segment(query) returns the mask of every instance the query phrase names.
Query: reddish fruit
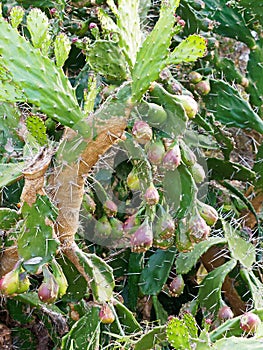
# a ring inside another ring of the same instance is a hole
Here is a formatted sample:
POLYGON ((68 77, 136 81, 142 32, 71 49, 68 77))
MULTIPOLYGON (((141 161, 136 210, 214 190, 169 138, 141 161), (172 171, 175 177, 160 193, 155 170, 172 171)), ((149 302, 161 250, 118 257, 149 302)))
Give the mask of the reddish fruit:
POLYGON ((240 327, 243 331, 253 333, 255 332, 261 323, 260 317, 251 312, 248 312, 241 316, 240 323, 240 327))
POLYGON ((177 275, 172 281, 169 286, 169 294, 170 292, 171 296, 176 297, 180 296, 183 292, 185 284, 183 279, 182 276, 183 275, 177 275))
POLYGON ((55 8, 51 8, 49 11, 51 16, 57 13, 57 9, 55 8))
POLYGON ((147 157, 150 162, 154 165, 158 165, 161 164, 163 157, 165 153, 165 149, 163 144, 162 141, 157 141, 148 143, 147 144, 145 148, 147 152, 147 157))
POLYGON ((152 245, 153 243, 153 233, 151 227, 150 228, 147 218, 139 227, 132 236, 131 239, 131 248, 133 252, 137 252, 138 253, 147 251, 152 245))
POLYGON ((181 152, 178 144, 176 144, 176 145, 169 149, 165 154, 162 161, 162 167, 166 170, 174 170, 180 165, 181 159, 181 152))
POLYGON ((103 304, 99 312, 99 317, 102 323, 105 324, 110 324, 114 322, 115 318, 115 317, 111 309, 108 304, 103 304))
POLYGON ((189 220, 188 233, 189 238, 191 242, 196 243, 203 241, 207 239, 210 233, 210 228, 206 223, 204 219, 197 213, 196 214, 191 216, 189 220))
POLYGON ((117 206, 113 201, 108 199, 109 200, 106 200, 103 206, 105 213, 110 217, 115 216, 117 214, 117 210, 118 210, 117 206))
POLYGON ((188 78, 189 82, 195 84, 201 81, 202 79, 202 75, 199 73, 195 71, 193 71, 189 73, 188 78))
POLYGON ((210 84, 208 80, 203 80, 199 82, 195 85, 195 90, 199 95, 203 96, 207 95, 210 91, 211 89, 210 84))
POLYGON ((91 30, 92 29, 97 28, 97 24, 93 22, 92 21, 89 25, 89 29, 91 30))
POLYGON ((59 286, 55 279, 53 275, 49 270, 47 265, 43 265, 43 273, 44 277, 43 281, 38 290, 38 296, 41 301, 45 303, 52 303, 57 299, 59 291, 59 286))
POLYGON ((220 308, 218 312, 218 318, 223 321, 230 319, 231 319, 235 316, 234 315, 230 307, 226 306, 224 306, 220 308))
POLYGON ((159 201, 159 195, 158 191, 152 183, 146 190, 144 195, 144 199, 147 204, 151 206, 156 205, 159 201))
POLYGON ((218 214, 216 210, 212 207, 211 206, 199 201, 198 202, 198 210, 201 216, 206 222, 209 226, 212 226, 217 222, 218 218, 218 214))
POLYGON ((149 125, 148 123, 138 120, 140 121, 135 121, 132 131, 132 133, 133 135, 140 144, 145 144, 151 140, 153 135, 152 129, 149 125))

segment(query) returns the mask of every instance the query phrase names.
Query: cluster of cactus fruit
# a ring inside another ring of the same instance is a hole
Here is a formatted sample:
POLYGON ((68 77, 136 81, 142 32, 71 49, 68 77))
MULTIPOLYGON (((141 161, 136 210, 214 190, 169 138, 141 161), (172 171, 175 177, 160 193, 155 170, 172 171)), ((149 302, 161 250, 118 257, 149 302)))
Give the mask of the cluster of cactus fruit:
MULTIPOLYGON (((262 288, 258 273, 252 270, 256 260, 256 247, 243 236, 218 214, 217 210, 199 194, 209 175, 227 189, 257 217, 254 209, 245 196, 227 180, 250 181, 260 192, 262 170, 256 166, 252 169, 231 161, 233 142, 224 129, 231 126, 263 133, 263 85, 260 79, 262 56, 262 17, 257 10, 262 6, 245 0, 226 2, 222 0, 163 0, 158 6, 152 1, 73 1, 68 9, 63 1, 48 2, 36 1, 38 8, 31 9, 25 0, 22 6, 12 6, 8 12, 4 5, 0 17, 0 111, 3 115, 1 141, 0 187, 6 189, 11 198, 0 206, 0 229, 7 234, 6 251, 1 261, 0 293, 19 303, 28 303, 37 309, 44 301, 48 310, 64 315, 67 308, 74 325, 57 346, 63 350, 87 348, 82 339, 92 339, 91 350, 122 337, 117 348, 151 349, 157 346, 167 348, 168 344, 177 349, 209 349, 212 343, 218 350, 233 346, 239 339, 247 350, 259 345, 263 303, 260 299, 262 288), (218 39, 233 36, 249 48, 246 77, 229 58, 223 58, 218 39), (139 310, 141 296, 148 296, 159 324, 145 333, 133 314, 139 310), (234 303, 225 290, 231 271, 235 276, 238 270, 240 286, 249 290, 250 299, 239 295, 234 286, 233 296, 243 305, 234 309, 234 303), (179 317, 170 317, 161 301, 166 297, 175 298, 181 308, 179 317), (107 151, 116 141, 118 146, 106 169, 102 166, 107 160, 107 151), (204 318, 201 335, 194 316, 199 312, 204 318), (204 257, 211 248, 218 253, 207 263, 204 257), (64 73, 75 69, 75 76, 69 80, 64 73), (158 16, 153 25, 149 11, 158 16), (56 300, 61 302, 62 309, 54 308, 56 300), (123 294, 124 302, 118 301, 117 294, 123 294), (204 153, 208 158, 206 164, 201 160, 204 153), (210 147, 215 150, 216 157, 210 155, 210 147), (145 23, 153 28, 144 32, 145 23), (22 208, 13 209, 19 200, 22 208), (245 312, 246 306, 257 310, 245 312), (14 257, 7 256, 9 251, 15 252, 14 257), (73 287, 80 278, 79 288, 73 287), (115 279, 124 283, 115 285, 115 279), (107 264, 99 255, 108 259, 107 264)), ((262 150, 257 159, 260 164, 262 150)))

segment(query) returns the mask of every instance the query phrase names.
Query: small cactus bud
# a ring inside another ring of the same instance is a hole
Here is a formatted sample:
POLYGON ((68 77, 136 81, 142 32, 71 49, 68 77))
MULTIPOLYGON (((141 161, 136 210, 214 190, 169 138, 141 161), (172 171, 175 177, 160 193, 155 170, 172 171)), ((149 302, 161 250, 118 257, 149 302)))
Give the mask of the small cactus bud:
POLYGON ((127 184, 130 190, 135 191, 140 190, 140 182, 139 178, 134 170, 133 170, 128 174, 127 179, 127 184))
POLYGON ((201 81, 202 79, 202 75, 199 73, 195 71, 193 71, 189 73, 188 78, 189 82, 195 84, 201 81))
POLYGON ((172 281, 169 286, 169 292, 171 296, 176 297, 180 296, 183 292, 185 284, 183 279, 182 275, 177 275, 172 281))
POLYGON ((54 277, 58 285, 59 290, 58 291, 58 297, 61 298, 64 294, 65 296, 68 287, 68 283, 65 275, 62 268, 61 267, 58 262, 54 259, 51 264, 54 277))
POLYGON ((234 315, 230 307, 226 306, 224 306, 220 308, 218 312, 218 317, 221 321, 225 321, 229 319, 231 319, 235 316, 234 315))
POLYGON ((96 204, 91 196, 87 193, 85 193, 83 203, 84 208, 85 208, 88 213, 94 214, 94 213, 96 209, 96 204))
POLYGON ((159 201, 159 195, 158 191, 152 183, 146 190, 144 195, 144 199, 147 204, 151 206, 156 205, 159 201))
POLYGON ((182 19, 180 19, 177 23, 179 26, 184 27, 185 27, 185 23, 186 24, 184 20, 182 19))
POLYGON ((134 136, 139 143, 144 145, 145 144, 152 139, 153 134, 152 129, 149 125, 148 123, 138 120, 140 121, 135 121, 132 131, 133 136, 134 136))
POLYGON ((185 110, 185 112, 189 119, 193 119, 196 115, 198 111, 198 105, 197 103, 191 96, 187 95, 175 95, 177 101, 182 104, 182 105, 185 110))
POLYGON ((147 156, 150 163, 154 165, 158 165, 161 164, 163 157, 165 153, 165 149, 163 143, 159 140, 160 141, 146 143, 148 144, 146 146, 145 148, 147 152, 147 156))
POLYGON ((255 333, 261 322, 260 317, 255 314, 251 312, 246 312, 248 313, 243 314, 240 319, 240 328, 244 331, 248 333, 255 333))
POLYGON ((115 318, 115 317, 112 310, 111 309, 108 304, 103 304, 99 312, 99 317, 102 323, 105 324, 110 324, 114 322, 115 318))
POLYGON ((199 82, 195 85, 195 90, 199 95, 203 96, 207 95, 210 91, 211 90, 209 81, 207 80, 203 80, 199 82))
POLYGON ((57 13, 57 9, 55 8, 51 8, 49 11, 51 16, 55 15, 57 13))
POLYGON ((0 290, 2 294, 7 295, 11 295, 17 292, 17 291, 19 287, 19 269, 15 268, 9 272, 2 277, 0 281, 0 290))
POLYGON ((195 155, 193 151, 181 140, 180 144, 181 148, 181 156, 183 161, 187 166, 191 166, 195 164, 197 160, 195 155))
POLYGON ((147 251, 152 245, 153 241, 153 233, 150 227, 147 218, 139 227, 132 236, 131 239, 131 248, 133 252, 137 252, 138 253, 147 251))
POLYGON ((117 206, 113 201, 108 199, 109 200, 106 200, 103 206, 105 213, 110 217, 115 216, 117 214, 117 210, 118 210, 117 206))
POLYGON ((192 175, 196 183, 200 183, 203 182, 206 176, 205 172, 203 168, 199 163, 196 163, 192 165, 190 170, 191 170, 192 175))
POLYGON ((93 22, 92 21, 89 25, 89 29, 91 30, 92 29, 97 28, 97 24, 93 22))
POLYGON ((178 144, 176 144, 166 152, 163 158, 162 163, 162 167, 166 170, 174 170, 180 165, 181 159, 181 154, 180 149, 178 144))
POLYGON ((218 214, 216 210, 212 207, 211 206, 199 201, 198 202, 198 210, 201 216, 206 222, 209 226, 212 226, 217 222, 218 218, 218 214))

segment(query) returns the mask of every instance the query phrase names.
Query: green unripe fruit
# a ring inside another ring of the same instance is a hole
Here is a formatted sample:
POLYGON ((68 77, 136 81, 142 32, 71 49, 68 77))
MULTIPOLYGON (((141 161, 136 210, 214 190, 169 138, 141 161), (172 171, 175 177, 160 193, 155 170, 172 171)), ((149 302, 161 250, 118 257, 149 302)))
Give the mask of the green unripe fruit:
POLYGON ((195 85, 195 90, 199 95, 204 96, 208 94, 211 90, 210 84, 208 80, 203 80, 201 81, 195 85))
POLYGON ((161 140, 158 141, 152 142, 147 143, 145 149, 147 153, 147 157, 151 164, 156 165, 157 165, 161 164, 163 157, 165 153, 165 148, 161 140))
POLYGON ((194 179, 196 183, 200 183, 203 182, 206 176, 205 172, 203 168, 199 163, 196 163, 192 165, 190 170, 194 179))
POLYGON ((177 102, 181 103, 189 119, 193 119, 196 115, 198 111, 198 105, 197 103, 191 96, 187 95, 175 95, 174 97, 177 102))
POLYGON ((198 202, 198 210, 201 216, 206 222, 209 226, 212 226, 217 222, 218 218, 218 214, 216 210, 212 207, 211 206, 199 201, 198 202))
POLYGON ((203 77, 202 76, 201 74, 195 71, 193 71, 189 73, 188 78, 189 82, 195 84, 201 81, 203 77))
POLYGON ((167 115, 163 107, 158 105, 154 103, 150 103, 144 102, 145 103, 141 103, 138 107, 138 111, 142 118, 143 119, 152 126, 157 126, 165 122, 167 118, 167 115))
POLYGON ((0 281, 0 290, 2 294, 7 295, 11 295, 17 292, 17 291, 19 287, 19 269, 14 269, 3 276, 0 281))
POLYGON ((19 284, 18 288, 16 292, 18 294, 23 293, 27 291, 28 291, 28 290, 30 286, 30 281, 26 273, 27 272, 23 272, 19 274, 19 284))

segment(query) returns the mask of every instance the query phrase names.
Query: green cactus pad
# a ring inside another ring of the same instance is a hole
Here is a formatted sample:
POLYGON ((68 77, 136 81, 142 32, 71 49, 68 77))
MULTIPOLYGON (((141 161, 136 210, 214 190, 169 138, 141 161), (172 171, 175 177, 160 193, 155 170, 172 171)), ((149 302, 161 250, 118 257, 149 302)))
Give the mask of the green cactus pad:
POLYGON ((139 102, 144 93, 146 92, 150 85, 150 83, 158 79, 159 74, 166 65, 166 61, 168 54, 171 40, 173 33, 172 29, 175 22, 174 12, 180 2, 177 0, 170 0, 168 1, 162 1, 162 5, 159 19, 151 33, 146 38, 138 52, 135 64, 132 73, 132 77, 133 81, 132 86, 132 98, 133 102, 139 102))
POLYGON ((39 144, 41 146, 43 146, 48 143, 47 142, 46 127, 43 121, 39 116, 35 115, 30 115, 32 116, 28 116, 26 120, 26 125, 28 130, 35 139, 39 144))
POLYGON ((251 17, 259 21, 262 27, 263 25, 263 5, 262 1, 246 0, 239 0, 238 2, 238 6, 243 7, 245 8, 248 15, 247 17, 250 19, 251 17))
POLYGON ((22 22, 25 11, 24 10, 21 6, 15 6, 14 8, 13 6, 10 12, 10 18, 11 24, 13 28, 17 28, 21 22, 22 22))
POLYGON ((191 62, 195 61, 199 58, 203 57, 206 53, 206 42, 204 38, 198 35, 192 35, 182 41, 173 51, 169 56, 167 60, 167 65, 176 64, 184 62, 191 62))
POLYGON ((191 350, 190 339, 188 328, 184 321, 177 318, 172 318, 168 323, 166 331, 168 341, 175 349, 182 350, 191 350))
POLYGON ((171 248, 167 250, 157 250, 150 258, 146 266, 143 270, 140 276, 140 283, 139 281, 140 288, 143 294, 148 295, 156 295, 160 292, 168 277, 174 261, 175 255, 175 248, 171 248), (155 267, 158 266, 158 268, 155 267))
POLYGON ((47 16, 41 10, 37 8, 33 8, 29 13, 27 17, 27 29, 28 29, 31 36, 31 40, 35 48, 41 48, 42 43, 47 39, 49 24, 47 16))
POLYGON ((71 43, 69 39, 65 34, 61 33, 60 34, 56 36, 54 43, 54 51, 56 60, 56 64, 58 67, 62 67, 67 59, 68 58, 71 47, 71 43))
POLYGON ((176 270, 178 274, 186 274, 195 266, 197 262, 200 258, 208 249, 214 245, 227 243, 227 240, 223 238, 212 237, 207 240, 199 243, 194 246, 194 249, 190 252, 184 253, 180 253, 177 259, 176 260, 176 270))
POLYGON ((251 243, 241 238, 237 231, 230 224, 225 221, 223 221, 223 227, 226 239, 227 239, 229 248, 232 255, 234 259, 239 260, 241 264, 248 268, 250 268, 252 265, 256 260, 256 255, 255 246, 251 243))
POLYGON ((241 277, 248 286, 249 289, 253 300, 253 305, 255 309, 258 309, 263 308, 263 301, 262 297, 263 283, 256 277, 254 273, 251 269, 243 268, 241 269, 240 270, 240 275, 241 277))
POLYGON ((1 32, 0 43, 0 54, 2 57, 0 64, 6 68, 12 76, 12 81, 20 87, 24 94, 28 102, 32 103, 36 106, 41 108, 42 112, 53 118, 61 123, 79 131, 83 135, 87 136, 90 129, 84 121, 82 120, 84 116, 79 107, 73 90, 68 80, 65 76, 62 70, 58 69, 52 61, 45 57, 43 57, 38 49, 34 49, 30 43, 24 38, 2 18, 0 18, 0 28, 1 32))
POLYGON ((0 164, 0 188, 8 185, 22 177, 22 171, 25 165, 25 162, 19 162, 21 163, 16 163, 0 164))
POLYGON ((9 208, 0 208, 0 229, 5 230, 6 230, 10 229, 15 226, 17 222, 21 217, 17 211, 9 208))
POLYGON ((95 71, 104 76, 109 80, 118 81, 122 81, 128 79, 128 74, 126 60, 124 55, 118 44, 112 41, 101 40, 97 40, 89 49, 87 55, 87 60, 89 64, 95 71))
POLYGON ((154 349, 154 346, 160 344, 166 343, 167 336, 166 335, 166 326, 158 326, 149 331, 144 335, 136 342, 134 346, 134 350, 150 350, 154 349))
POLYGON ((227 2, 224 0, 206 0, 204 12, 208 18, 219 23, 214 30, 219 34, 228 37, 244 42, 250 48, 255 47, 255 41, 250 30, 247 25, 241 11, 237 8, 227 6, 227 2))
MULTIPOLYGON (((140 325, 137 321, 133 313, 123 304, 116 299, 114 299, 114 306, 120 323, 125 331, 126 334, 129 334, 137 332, 141 330, 141 326, 140 325)), ((116 323, 116 319, 111 326, 111 331, 116 331, 116 334, 118 334, 119 330, 116 323)))
POLYGON ((219 308, 221 304, 221 289, 224 281, 229 272, 231 272, 236 265, 237 261, 232 259, 219 267, 208 273, 202 282, 199 289, 198 298, 200 305, 203 309, 204 315, 213 315, 219 308))
POLYGON ((215 119, 228 126, 229 127, 247 128, 256 130, 260 133, 263 133, 263 122, 261 118, 256 114, 248 103, 240 96, 239 92, 227 83, 220 80, 216 80, 210 79, 211 92, 209 94, 203 97, 204 103, 205 101, 207 111, 215 116, 215 119))
POLYGON ((87 254, 79 249, 75 252, 85 272, 90 278, 90 286, 94 299, 100 302, 105 302, 110 300, 112 296, 114 285, 114 280, 111 267, 105 263, 102 259, 94 254, 87 254))
POLYGON ((94 350, 98 349, 99 345, 100 335, 100 328, 99 307, 97 306, 92 306, 88 312, 83 316, 72 326, 70 330, 62 339, 62 343, 61 350, 72 350, 72 344, 74 344, 74 350, 81 350, 85 349, 94 350), (88 343, 90 345, 87 347, 88 343))
POLYGON ((53 238, 53 230, 51 226, 47 225, 47 220, 55 221, 57 215, 56 208, 51 203, 47 197, 38 195, 35 203, 31 207, 25 202, 22 207, 23 225, 17 242, 19 255, 24 261, 24 267, 27 271, 35 273, 38 269, 41 266, 45 263, 49 262, 56 253, 56 250, 58 246, 58 241, 53 238))

